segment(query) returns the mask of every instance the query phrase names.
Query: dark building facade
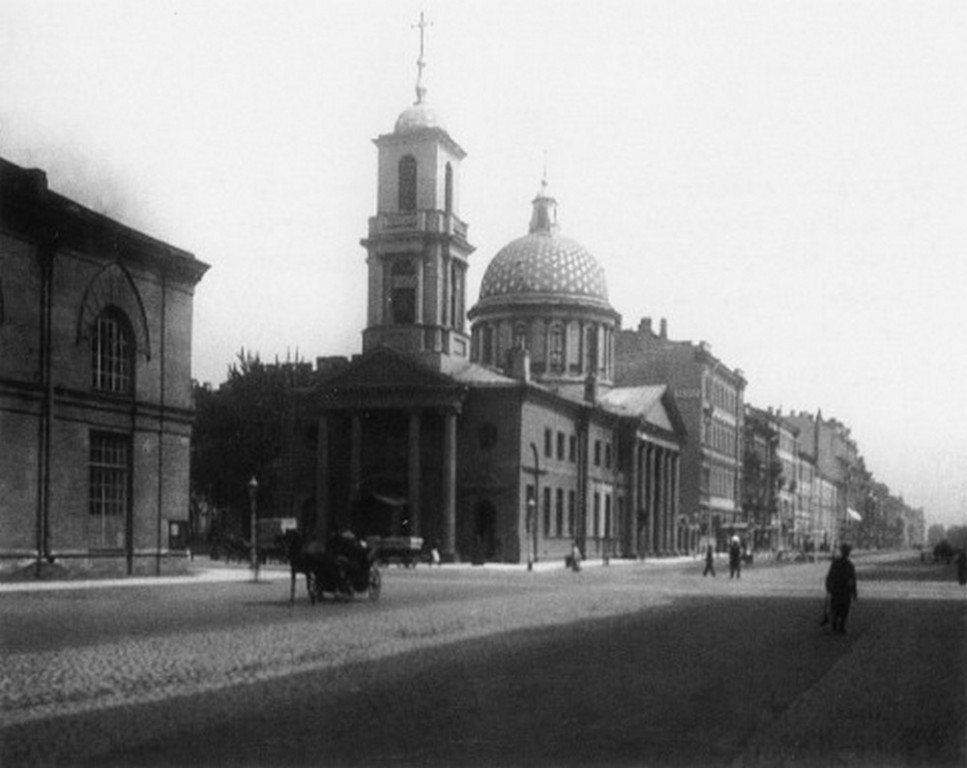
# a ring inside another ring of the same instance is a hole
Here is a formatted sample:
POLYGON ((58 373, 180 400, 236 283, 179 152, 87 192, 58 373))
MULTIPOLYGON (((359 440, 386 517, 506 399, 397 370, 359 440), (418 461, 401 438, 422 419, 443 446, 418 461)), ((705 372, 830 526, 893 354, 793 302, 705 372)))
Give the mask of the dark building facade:
POLYGON ((0 438, 7 448, 0 455, 0 554, 7 564, 24 558, 86 561, 130 572, 160 572, 171 540, 179 540, 188 517, 190 435, 193 414, 190 369, 193 290, 208 267, 191 254, 144 235, 50 190, 44 173, 0 160, 0 438))

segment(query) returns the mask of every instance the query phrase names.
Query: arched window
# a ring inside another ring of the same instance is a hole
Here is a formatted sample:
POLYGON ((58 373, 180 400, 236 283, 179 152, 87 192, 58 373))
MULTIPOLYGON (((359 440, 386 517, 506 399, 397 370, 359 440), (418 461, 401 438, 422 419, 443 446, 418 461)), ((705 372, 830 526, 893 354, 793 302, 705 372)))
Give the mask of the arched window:
POLYGON ((451 163, 447 162, 445 169, 445 212, 448 214, 452 213, 453 195, 453 173, 451 163))
POLYGON ((391 280, 390 307, 393 324, 411 324, 416 322, 416 291, 417 279, 415 266, 408 258, 394 263, 391 272, 391 280))
POLYGON ((527 348, 527 327, 524 323, 519 323, 514 325, 513 333, 512 346, 517 349, 523 349, 527 348))
POLYGON ((550 336, 549 363, 551 372, 559 373, 564 371, 565 334, 563 326, 557 324, 551 327, 550 336))
POLYGON ((494 361, 494 331, 491 325, 484 325, 482 332, 482 337, 481 360, 484 365, 493 365, 494 361))
POLYGON ((130 324, 122 312, 114 307, 108 307, 95 318, 92 335, 91 354, 92 386, 94 390, 116 394, 130 394, 133 388, 134 348, 130 324))
POLYGON ((463 266, 452 260, 450 268, 450 316, 452 328, 453 327, 462 331, 464 323, 464 289, 463 266))
POLYGON ((398 205, 401 212, 415 211, 417 207, 417 161, 412 155, 405 155, 400 159, 398 169, 398 205))
POLYGON ((586 356, 585 373, 596 373, 598 362, 598 330, 596 325, 592 324, 586 327, 586 335, 585 352, 586 356))

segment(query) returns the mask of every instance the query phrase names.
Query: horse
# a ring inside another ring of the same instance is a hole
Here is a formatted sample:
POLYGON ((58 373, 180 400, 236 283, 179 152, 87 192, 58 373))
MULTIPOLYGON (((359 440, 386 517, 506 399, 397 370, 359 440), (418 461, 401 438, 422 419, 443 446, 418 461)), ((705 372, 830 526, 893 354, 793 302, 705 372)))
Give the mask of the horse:
POLYGON ((294 605, 296 585, 299 574, 305 574, 307 591, 311 604, 315 604, 317 593, 315 581, 320 568, 323 567, 324 551, 320 545, 314 541, 304 543, 301 535, 297 530, 289 529, 281 537, 283 550, 290 565, 291 584, 290 589, 290 605, 294 605))

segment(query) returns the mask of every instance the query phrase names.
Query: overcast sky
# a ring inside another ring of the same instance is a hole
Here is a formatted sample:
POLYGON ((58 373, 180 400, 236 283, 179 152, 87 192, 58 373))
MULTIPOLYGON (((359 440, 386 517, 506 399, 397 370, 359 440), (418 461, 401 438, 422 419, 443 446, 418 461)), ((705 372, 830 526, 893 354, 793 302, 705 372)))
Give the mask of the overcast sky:
POLYGON ((0 154, 18 164, 46 169, 51 188, 196 255, 211 266, 195 296, 193 377, 218 384, 242 346, 266 358, 358 353, 365 316, 365 250, 359 245, 375 207, 377 153, 370 139, 387 132, 414 97, 419 38, 413 27, 422 9, 433 23, 426 40, 428 99, 468 154, 462 166, 461 216, 471 227, 470 304, 487 264, 500 247, 525 232, 545 163, 564 233, 584 244, 606 270, 612 304, 631 328, 643 317, 667 318, 672 339, 706 340, 725 365, 745 371, 751 404, 816 412, 846 422, 875 476, 937 523, 967 525, 967 300, 967 2, 732 1, 589 2, 277 2, 0 0, 0 154))

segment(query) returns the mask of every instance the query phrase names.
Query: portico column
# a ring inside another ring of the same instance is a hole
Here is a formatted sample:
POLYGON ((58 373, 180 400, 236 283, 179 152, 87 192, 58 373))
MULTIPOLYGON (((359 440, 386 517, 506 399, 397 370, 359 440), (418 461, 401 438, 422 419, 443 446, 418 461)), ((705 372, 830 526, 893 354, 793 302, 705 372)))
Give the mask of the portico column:
POLYGON ((445 411, 444 447, 443 504, 443 555, 452 560, 456 560, 456 491, 457 441, 457 414, 455 410, 445 411))
MULTIPOLYGON (((672 461, 671 465, 672 485, 672 511, 677 528, 680 514, 680 455, 676 453, 671 454, 672 461)), ((689 540, 685 540, 684 545, 687 553, 693 549, 689 540)), ((690 533, 690 529, 686 528, 684 530, 690 533)))
POLYGON ((627 538, 635 557, 640 557, 639 527, 638 514, 640 495, 640 444, 635 437, 632 447, 632 453, 629 512, 630 526, 626 526, 630 531, 631 535, 627 538))
POLYGON ((324 415, 318 418, 316 477, 316 514, 314 536, 317 542, 324 543, 328 537, 331 513, 329 496, 330 474, 328 427, 328 417, 324 415))
POLYGON ((672 514, 672 505, 671 459, 671 454, 666 448, 663 452, 664 456, 663 467, 664 505, 665 533, 665 541, 666 551, 673 555, 676 551, 675 536, 675 529, 674 520, 672 514))
POLYGON ((649 445, 647 450, 646 465, 646 470, 648 482, 647 495, 648 525, 648 550, 653 555, 658 553, 657 528, 657 496, 655 466, 655 449, 654 445, 649 445))
POLYGON ((357 411, 353 411, 351 418, 351 444, 350 467, 350 479, 349 496, 345 513, 342 517, 341 523, 346 524, 350 522, 353 503, 358 499, 361 480, 362 448, 362 421, 361 414, 357 411))
POLYGON ((410 411, 408 439, 408 497, 410 536, 421 536, 421 497, 420 478, 421 474, 420 449, 421 416, 419 410, 410 411))
POLYGON ((666 453, 664 448, 658 448, 657 455, 658 494, 659 540, 659 548, 662 554, 666 553, 668 549, 667 526, 667 493, 666 470, 666 453))

